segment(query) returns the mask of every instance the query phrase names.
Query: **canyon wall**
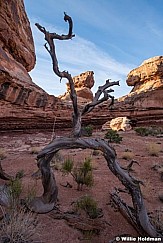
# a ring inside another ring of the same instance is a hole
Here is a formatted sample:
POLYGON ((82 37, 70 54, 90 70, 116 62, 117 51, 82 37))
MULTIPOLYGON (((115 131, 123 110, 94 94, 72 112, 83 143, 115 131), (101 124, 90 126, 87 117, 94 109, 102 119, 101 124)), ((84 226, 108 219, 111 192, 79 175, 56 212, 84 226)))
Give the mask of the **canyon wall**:
MULTIPOLYGON (((137 68, 136 68, 129 73, 126 81, 129 86, 133 86, 132 91, 127 95, 118 99, 115 103, 111 110, 109 112, 107 107, 108 105, 106 102, 102 108, 103 112, 101 112, 107 116, 109 121, 111 117, 114 118, 120 116, 126 116, 132 119, 137 120, 137 126, 152 125, 163 125, 163 101, 162 97, 163 91, 163 56, 157 56, 146 60, 137 68)), ((103 120, 106 120, 106 117, 103 117, 103 120)))
POLYGON ((50 116, 53 121, 56 113, 54 112, 58 110, 58 105, 59 99, 53 96, 49 95, 42 89, 35 84, 28 73, 30 71, 34 68, 36 59, 33 39, 29 21, 25 11, 23 0, 16 1, 12 0, 0 1, 0 24, 1 22, 0 31, 0 126, 1 130, 6 129, 25 129, 37 127, 45 128, 49 126, 47 121, 50 116))
MULTIPOLYGON (((59 98, 47 93, 33 82, 28 72, 34 68, 36 59, 32 34, 29 21, 25 11, 23 0, 16 1, 12 0, 0 1, 0 88, 0 131, 11 130, 48 129, 52 129, 55 122, 55 128, 71 128, 71 118, 72 106, 69 95, 69 85, 67 84, 67 93, 59 98)), ((116 100, 114 106, 108 109, 109 101, 101 104, 90 113, 83 117, 83 124, 93 124, 100 127, 107 121, 119 116, 127 116, 132 119, 136 119, 138 125, 155 125, 159 124, 163 125, 163 101, 162 97, 163 87, 163 56, 158 56, 144 61, 140 66, 129 73, 126 81, 129 86, 133 86, 132 91, 127 95, 116 100)), ((93 71, 88 71, 73 78, 77 92, 80 107, 94 98, 91 90, 94 84, 93 71)))

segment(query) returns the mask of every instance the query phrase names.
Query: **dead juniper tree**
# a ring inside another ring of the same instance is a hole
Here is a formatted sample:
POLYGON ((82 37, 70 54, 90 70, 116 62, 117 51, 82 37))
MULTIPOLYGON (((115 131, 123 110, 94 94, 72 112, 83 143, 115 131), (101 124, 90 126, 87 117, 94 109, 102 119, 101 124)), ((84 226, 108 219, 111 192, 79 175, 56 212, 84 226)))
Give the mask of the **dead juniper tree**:
POLYGON ((71 39, 75 36, 72 31, 73 27, 73 23, 71 17, 64 13, 64 20, 68 21, 69 27, 68 35, 59 35, 55 33, 50 33, 38 23, 36 25, 39 30, 43 33, 47 42, 45 45, 46 49, 51 56, 54 73, 61 79, 66 78, 70 85, 70 96, 73 104, 72 125, 72 131, 70 137, 64 137, 56 138, 39 153, 37 157, 38 161, 38 166, 41 171, 42 176, 43 194, 41 197, 34 198, 29 207, 34 211, 40 213, 45 213, 51 211, 55 206, 58 194, 58 189, 56 184, 55 177, 50 167, 50 162, 54 155, 60 150, 65 149, 80 148, 84 149, 88 148, 94 150, 101 150, 104 157, 111 172, 116 176, 126 189, 127 193, 132 197, 133 207, 127 205, 119 195, 120 189, 111 194, 112 199, 119 209, 136 229, 141 236, 163 237, 161 233, 151 224, 144 202, 140 187, 140 182, 134 178, 123 168, 118 163, 115 150, 103 139, 87 138, 81 138, 81 119, 83 115, 92 111, 95 106, 111 98, 110 106, 114 103, 114 97, 109 94, 114 90, 108 88, 114 85, 119 85, 119 81, 113 82, 107 80, 105 84, 99 87, 92 102, 88 104, 81 110, 78 108, 77 97, 72 77, 67 71, 60 71, 58 65, 55 49, 54 41, 55 39, 62 40, 66 40, 71 39), (99 97, 103 94, 102 98, 99 97))

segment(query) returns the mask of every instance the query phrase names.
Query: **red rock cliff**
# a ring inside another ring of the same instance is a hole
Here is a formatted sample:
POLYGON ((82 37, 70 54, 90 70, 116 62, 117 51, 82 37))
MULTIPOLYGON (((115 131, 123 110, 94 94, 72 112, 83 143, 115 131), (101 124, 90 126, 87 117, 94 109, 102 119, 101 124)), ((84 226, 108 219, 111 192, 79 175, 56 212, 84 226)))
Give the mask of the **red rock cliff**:
POLYGON ((37 86, 32 80, 28 73, 28 72, 34 68, 35 62, 35 53, 33 39, 29 21, 25 11, 23 0, 16 1, 12 0, 8 0, 4 1, 0 1, 0 77, 0 124, 1 129, 13 129, 36 128, 42 127, 44 128, 48 127, 47 120, 51 117, 51 123, 53 122, 56 110, 58 110, 58 98, 47 94, 44 90, 37 86))
POLYGON ((163 56, 157 56, 144 61, 138 68, 136 68, 129 73, 126 81, 129 86, 133 86, 132 91, 127 95, 118 99, 115 104, 109 112, 108 110, 106 102, 98 112, 101 117, 103 121, 107 121, 106 117, 108 117, 108 120, 120 116, 127 116, 137 120, 137 124, 141 126, 146 125, 163 125, 163 101, 162 97, 163 93, 163 56))

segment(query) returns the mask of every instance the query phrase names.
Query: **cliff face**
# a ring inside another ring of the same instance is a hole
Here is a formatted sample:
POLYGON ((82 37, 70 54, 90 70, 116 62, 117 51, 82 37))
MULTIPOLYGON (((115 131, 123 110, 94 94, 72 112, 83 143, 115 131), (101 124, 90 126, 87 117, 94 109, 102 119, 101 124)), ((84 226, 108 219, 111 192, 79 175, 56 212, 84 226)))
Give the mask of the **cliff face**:
POLYGON ((113 107, 110 111, 107 111, 107 104, 104 105, 102 109, 103 111, 106 110, 105 114, 107 114, 109 120, 116 117, 121 116, 127 116, 133 119, 136 119, 138 125, 163 125, 163 99, 161 98, 163 93, 163 56, 157 56, 144 61, 141 66, 133 70, 129 73, 126 81, 129 86, 134 86, 131 92, 127 95, 118 99, 115 103, 113 107))
POLYGON ((146 60, 137 68, 131 71, 128 75, 127 82, 128 86, 134 86, 133 90, 131 91, 134 92, 139 93, 143 91, 143 92, 152 90, 157 89, 159 89, 163 87, 163 56, 157 56, 146 60))
POLYGON ((42 89, 32 82, 32 80, 28 73, 28 72, 34 68, 35 62, 35 53, 33 39, 29 21, 24 8, 23 0, 16 1, 12 0, 7 0, 5 1, 0 1, 0 77, 0 121, 1 129, 19 129, 39 127, 38 123, 40 122, 40 127, 46 127, 46 118, 50 116, 54 121, 54 110, 57 110, 58 103, 58 98, 49 95, 42 89))
POLYGON ((0 24, 1 22, 0 31, 0 45, 3 58, 6 59, 7 57, 13 59, 17 62, 23 65, 27 71, 29 71, 33 69, 35 64, 35 56, 33 40, 31 31, 28 18, 24 9, 24 5, 23 0, 16 1, 14 0, 6 0, 4 1, 0 1, 0 24), (6 52, 7 56, 5 54, 6 52))

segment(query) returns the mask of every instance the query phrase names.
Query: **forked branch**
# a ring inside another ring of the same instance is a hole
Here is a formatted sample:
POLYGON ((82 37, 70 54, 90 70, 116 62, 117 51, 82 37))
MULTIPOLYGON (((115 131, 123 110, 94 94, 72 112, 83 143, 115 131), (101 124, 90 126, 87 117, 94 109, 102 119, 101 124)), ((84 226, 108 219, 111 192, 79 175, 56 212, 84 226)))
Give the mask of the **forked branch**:
POLYGON ((99 86, 94 98, 93 101, 85 106, 82 111, 82 115, 86 114, 87 113, 88 113, 93 110, 95 106, 106 101, 110 98, 111 98, 111 101, 110 106, 113 105, 114 101, 114 96, 109 95, 109 93, 114 92, 114 90, 112 89, 106 90, 110 87, 115 85, 119 85, 119 81, 110 82, 110 79, 108 79, 107 81, 106 79, 106 83, 102 86, 99 86), (100 97, 102 94, 103 92, 104 96, 100 99, 100 97))

